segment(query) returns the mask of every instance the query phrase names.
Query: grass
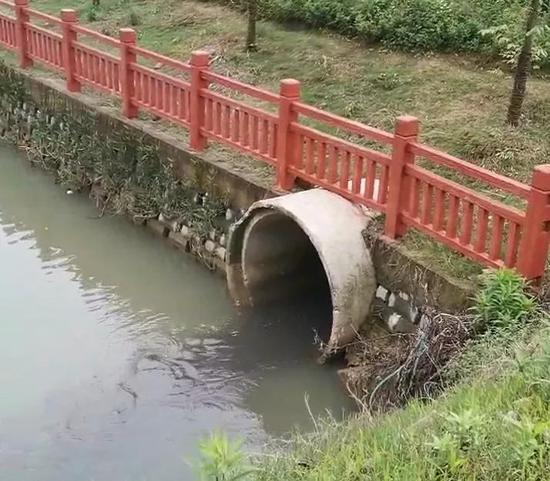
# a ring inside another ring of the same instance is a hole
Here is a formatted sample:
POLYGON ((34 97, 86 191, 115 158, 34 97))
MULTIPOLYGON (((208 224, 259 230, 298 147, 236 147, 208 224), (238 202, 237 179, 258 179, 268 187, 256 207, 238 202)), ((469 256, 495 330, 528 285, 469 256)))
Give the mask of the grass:
POLYGON ((417 231, 411 230, 400 240, 407 249, 408 255, 423 265, 444 273, 451 274, 454 278, 467 281, 477 282, 477 278, 482 272, 483 266, 467 258, 445 246, 445 245, 417 231))
MULTIPOLYGON (((544 78, 531 78, 523 122, 519 130, 505 126, 505 114, 512 81, 509 74, 478 59, 452 55, 427 55, 415 56, 366 47, 354 41, 335 35, 265 22, 259 22, 258 53, 244 53, 245 19, 236 11, 212 2, 189 0, 102 0, 100 7, 92 9, 90 0, 32 0, 34 8, 56 14, 62 8, 72 7, 81 11, 82 21, 107 34, 116 36, 119 28, 137 24, 140 44, 179 59, 188 59, 194 49, 206 49, 213 54, 215 70, 247 82, 276 90, 280 79, 290 77, 303 81, 303 96, 306 101, 328 110, 390 131, 397 115, 410 114, 419 117, 423 125, 422 139, 429 144, 483 166, 523 181, 529 181, 534 166, 548 161, 550 151, 550 137, 546 134, 550 119, 550 83, 544 78)), ((436 243, 416 242, 412 239, 409 248, 421 243, 427 258, 456 275, 461 275, 465 268, 454 269, 455 259, 446 249, 428 249, 436 243)), ((468 264, 465 271, 474 270, 468 264)))

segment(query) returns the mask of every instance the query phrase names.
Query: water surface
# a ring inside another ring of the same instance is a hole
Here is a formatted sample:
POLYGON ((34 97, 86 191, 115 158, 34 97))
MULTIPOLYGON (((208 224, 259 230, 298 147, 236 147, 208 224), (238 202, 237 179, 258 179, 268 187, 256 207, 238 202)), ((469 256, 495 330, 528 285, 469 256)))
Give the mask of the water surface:
POLYGON ((246 439, 249 450, 259 450, 270 436, 282 435, 297 426, 311 428, 305 396, 314 414, 329 410, 338 417, 350 404, 341 387, 334 368, 317 366, 311 326, 327 324, 327 308, 319 301, 281 306, 255 313, 239 313, 232 307, 223 279, 122 218, 98 217, 98 213, 85 196, 69 195, 46 174, 30 167, 22 155, 10 148, 0 148, 0 481, 177 481, 196 479, 185 460, 196 456, 198 440, 216 428, 246 439))

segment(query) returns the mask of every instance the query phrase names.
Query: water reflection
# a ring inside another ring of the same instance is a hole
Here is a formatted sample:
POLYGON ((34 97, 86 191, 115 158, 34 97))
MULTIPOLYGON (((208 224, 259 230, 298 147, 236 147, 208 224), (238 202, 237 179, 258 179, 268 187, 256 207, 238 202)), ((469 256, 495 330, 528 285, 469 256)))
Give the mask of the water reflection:
POLYGON ((337 415, 348 403, 333 369, 317 366, 312 341, 312 326, 327 327, 326 307, 316 301, 257 312, 235 313, 226 294, 223 280, 121 218, 99 218, 87 199, 68 195, 41 172, 34 171, 13 150, 0 150, 0 353, 0 477, 1 481, 145 480, 161 481, 194 479, 183 458, 195 455, 198 438, 217 427, 247 438, 250 444, 260 446, 269 434, 282 434, 296 424, 306 426, 310 423, 303 399, 307 392, 313 413, 331 408, 337 415))

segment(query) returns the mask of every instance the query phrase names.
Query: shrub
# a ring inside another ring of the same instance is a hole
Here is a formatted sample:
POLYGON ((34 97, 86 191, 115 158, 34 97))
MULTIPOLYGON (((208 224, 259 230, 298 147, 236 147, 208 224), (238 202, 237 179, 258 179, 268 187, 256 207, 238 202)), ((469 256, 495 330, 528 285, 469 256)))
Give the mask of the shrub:
MULTIPOLYGON (((501 56, 506 61, 511 61, 517 54, 524 25, 526 0, 259 0, 259 12, 262 17, 281 22, 300 23, 316 28, 327 28, 342 34, 367 41, 380 43, 387 47, 416 52, 438 51, 451 52, 479 52, 501 56)), ((539 40, 540 48, 535 48, 535 62, 542 65, 548 62, 545 53, 550 45, 550 33, 545 32, 539 40)), ((240 9, 245 9, 246 0, 221 0, 240 9)))
POLYGON ((210 437, 202 441, 200 445, 201 458, 198 467, 201 481, 247 481, 255 470, 249 467, 246 456, 242 449, 242 443, 236 441, 232 441, 223 433, 213 433, 210 437))
POLYGON ((128 22, 131 26, 137 26, 141 24, 141 19, 139 15, 134 11, 131 11, 129 15, 128 22))
POLYGON ((482 288, 476 297, 475 311, 487 329, 509 329, 517 325, 533 312, 535 305, 533 297, 526 293, 526 282, 517 272, 508 269, 486 271, 482 277, 482 288))
POLYGON ((87 9, 86 12, 86 18, 88 22, 94 22, 99 20, 100 18, 100 6, 95 4, 91 4, 87 9))

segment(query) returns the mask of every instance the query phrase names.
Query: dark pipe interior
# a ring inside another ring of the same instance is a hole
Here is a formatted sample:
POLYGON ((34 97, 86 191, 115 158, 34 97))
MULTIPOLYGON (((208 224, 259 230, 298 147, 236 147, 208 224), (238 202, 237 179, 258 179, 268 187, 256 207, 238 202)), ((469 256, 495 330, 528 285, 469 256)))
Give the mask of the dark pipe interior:
POLYGON ((332 307, 329 283, 323 265, 316 249, 300 226, 291 218, 276 212, 271 212, 251 224, 244 246, 243 257, 243 276, 254 306, 284 304, 296 310, 296 322, 300 319, 307 324, 307 328, 315 330, 324 341, 328 339, 332 322, 332 307), (306 320, 301 312, 302 308, 310 312, 306 320))

